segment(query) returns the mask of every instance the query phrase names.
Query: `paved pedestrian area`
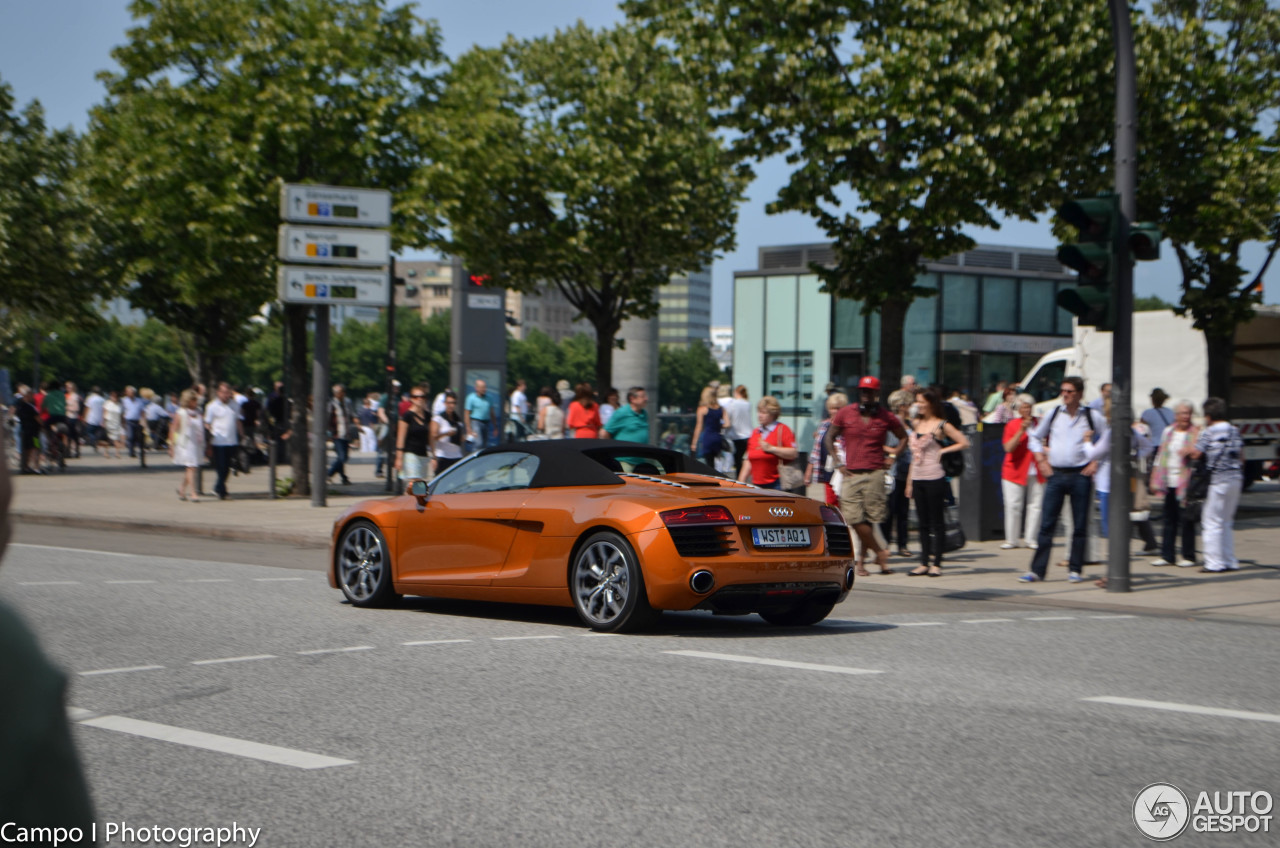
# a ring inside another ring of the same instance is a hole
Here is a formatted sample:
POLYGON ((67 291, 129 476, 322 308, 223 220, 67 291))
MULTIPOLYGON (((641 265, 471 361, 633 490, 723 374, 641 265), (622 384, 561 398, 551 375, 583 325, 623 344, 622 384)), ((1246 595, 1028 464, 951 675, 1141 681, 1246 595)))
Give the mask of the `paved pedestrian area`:
MULTIPOLYGON (((286 543, 319 549, 327 545, 334 519, 348 506, 368 497, 386 497, 385 481, 374 476, 373 455, 355 455, 349 466, 350 486, 329 485, 326 507, 313 507, 308 498, 269 499, 267 469, 261 467, 229 479, 230 500, 218 501, 211 496, 197 504, 179 500, 175 491, 182 473, 163 455, 151 456, 145 469, 135 460, 106 459, 89 454, 70 462, 65 473, 15 477, 14 518, 22 524, 48 526, 47 544, 57 544, 57 526, 68 526, 286 543)), ((1197 568, 1151 567, 1151 556, 1135 555, 1131 562, 1132 592, 1107 592, 1096 587, 1092 578, 1105 575, 1105 564, 1086 568, 1091 579, 1077 585, 1066 582, 1067 569, 1052 566, 1047 582, 1023 585, 1015 579, 1027 571, 1032 553, 1027 549, 1001 550, 999 541, 974 542, 945 558, 942 578, 912 577, 906 574, 916 561, 893 556, 890 563, 896 573, 860 578, 857 591, 911 593, 959 597, 995 597, 1042 606, 1094 607, 1100 610, 1160 612, 1226 619, 1239 618, 1280 623, 1280 482, 1261 482, 1243 496, 1236 526, 1236 549, 1243 568, 1228 574, 1201 574, 1197 568)), ((212 490, 213 471, 204 470, 203 488, 212 490)), ((1065 551, 1056 545, 1052 562, 1065 559, 1065 551)), ((292 474, 286 466, 278 467, 281 478, 292 474)), ((317 568, 323 568, 323 555, 317 549, 317 568)))

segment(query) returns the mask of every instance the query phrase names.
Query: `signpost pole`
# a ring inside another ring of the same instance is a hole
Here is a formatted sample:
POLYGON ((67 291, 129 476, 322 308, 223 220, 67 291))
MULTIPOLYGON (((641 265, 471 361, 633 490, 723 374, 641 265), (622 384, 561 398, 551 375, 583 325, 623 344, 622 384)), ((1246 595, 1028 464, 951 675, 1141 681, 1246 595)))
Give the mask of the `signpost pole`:
POLYGON ((329 305, 317 305, 315 309, 315 328, 313 348, 312 414, 311 419, 311 506, 326 506, 327 487, 326 466, 326 429, 328 420, 329 394, 329 343, 330 309, 329 305))
POLYGON ((396 354, 395 257, 391 257, 388 270, 387 327, 386 382, 386 393, 387 403, 384 411, 388 422, 388 428, 385 490, 389 493, 396 491, 397 475, 394 465, 397 455, 396 446, 398 426, 398 412, 399 400, 395 387, 397 365, 396 354))

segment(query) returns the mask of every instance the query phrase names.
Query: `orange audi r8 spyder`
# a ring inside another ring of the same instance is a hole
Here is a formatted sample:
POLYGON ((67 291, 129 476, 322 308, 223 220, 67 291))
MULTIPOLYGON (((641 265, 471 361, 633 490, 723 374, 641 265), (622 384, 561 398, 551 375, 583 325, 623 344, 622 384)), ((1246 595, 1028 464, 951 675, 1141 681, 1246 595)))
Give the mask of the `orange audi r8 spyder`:
POLYGON ((810 499, 737 483, 683 454, 651 446, 606 440, 568 439, 506 444, 483 449, 452 466, 429 483, 420 479, 408 480, 404 496, 358 502, 335 521, 330 549, 329 580, 354 606, 382 606, 403 594, 574 607, 584 624, 597 631, 630 631, 648 625, 662 610, 707 610, 722 614, 757 614, 777 625, 809 625, 824 619, 854 584, 851 535, 839 512, 810 499))

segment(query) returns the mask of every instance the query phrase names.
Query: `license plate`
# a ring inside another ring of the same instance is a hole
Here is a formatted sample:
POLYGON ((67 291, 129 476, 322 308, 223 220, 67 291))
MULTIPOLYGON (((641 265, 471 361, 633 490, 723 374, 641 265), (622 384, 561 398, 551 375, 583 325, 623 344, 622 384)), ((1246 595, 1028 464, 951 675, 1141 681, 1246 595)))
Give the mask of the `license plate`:
POLYGON ((804 527, 777 527, 775 528, 752 528, 752 537, 755 547, 808 547, 810 544, 809 529, 804 527))

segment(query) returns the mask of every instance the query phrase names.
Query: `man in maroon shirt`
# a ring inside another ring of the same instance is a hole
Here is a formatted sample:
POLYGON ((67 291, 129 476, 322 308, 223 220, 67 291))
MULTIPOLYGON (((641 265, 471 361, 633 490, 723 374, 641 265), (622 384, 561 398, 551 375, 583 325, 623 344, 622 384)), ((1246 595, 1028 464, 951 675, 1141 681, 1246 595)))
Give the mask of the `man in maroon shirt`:
MULTIPOLYGON (((843 442, 845 461, 839 494, 840 508, 845 521, 854 529, 862 543, 865 557, 867 551, 874 553, 881 574, 893 573, 887 566, 888 550, 879 546, 872 525, 883 523, 887 516, 887 496, 883 471, 891 466, 898 453, 906 446, 905 430, 897 417, 878 403, 880 381, 875 376, 863 376, 858 384, 859 402, 845 406, 837 412, 824 438, 827 453, 835 455, 835 440, 838 436, 843 442), (885 444, 890 431, 898 438, 898 446, 886 452, 885 444)), ((868 576, 862 558, 857 565, 859 576, 868 576)))

